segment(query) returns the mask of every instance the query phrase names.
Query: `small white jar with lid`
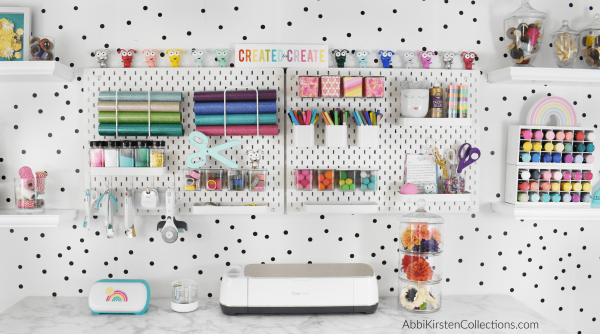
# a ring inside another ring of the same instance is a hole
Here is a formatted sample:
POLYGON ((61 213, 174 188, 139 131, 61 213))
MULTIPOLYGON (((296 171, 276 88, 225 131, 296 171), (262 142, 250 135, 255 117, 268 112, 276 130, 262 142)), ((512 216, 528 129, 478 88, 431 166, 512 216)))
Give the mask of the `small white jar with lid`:
POLYGON ((197 291, 197 285, 195 281, 190 279, 180 279, 182 280, 177 280, 172 283, 172 295, 171 306, 174 311, 183 313, 188 312, 192 312, 198 308, 197 291))

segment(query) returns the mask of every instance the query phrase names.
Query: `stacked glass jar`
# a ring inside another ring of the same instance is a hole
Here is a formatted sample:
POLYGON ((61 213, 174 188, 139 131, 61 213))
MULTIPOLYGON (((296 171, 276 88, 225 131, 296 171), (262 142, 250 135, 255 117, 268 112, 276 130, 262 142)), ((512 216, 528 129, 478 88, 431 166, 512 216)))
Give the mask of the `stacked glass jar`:
POLYGON ((421 313, 430 313, 438 311, 441 306, 442 254, 443 248, 443 235, 442 230, 443 218, 434 214, 427 213, 424 208, 426 203, 424 199, 419 199, 417 203, 418 209, 414 212, 398 218, 400 222, 399 273, 398 277, 399 303, 401 308, 410 312, 421 313))
POLYGON ((165 167, 165 141, 91 141, 89 153, 90 157, 90 167, 165 167))

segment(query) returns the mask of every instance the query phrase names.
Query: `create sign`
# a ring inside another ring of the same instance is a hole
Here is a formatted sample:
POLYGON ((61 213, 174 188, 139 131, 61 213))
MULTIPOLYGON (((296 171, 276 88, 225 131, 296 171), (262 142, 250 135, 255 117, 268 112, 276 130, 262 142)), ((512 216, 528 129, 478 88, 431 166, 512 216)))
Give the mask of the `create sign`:
POLYGON ((306 44, 236 44, 235 49, 236 67, 292 67, 327 68, 329 62, 328 45, 306 44))

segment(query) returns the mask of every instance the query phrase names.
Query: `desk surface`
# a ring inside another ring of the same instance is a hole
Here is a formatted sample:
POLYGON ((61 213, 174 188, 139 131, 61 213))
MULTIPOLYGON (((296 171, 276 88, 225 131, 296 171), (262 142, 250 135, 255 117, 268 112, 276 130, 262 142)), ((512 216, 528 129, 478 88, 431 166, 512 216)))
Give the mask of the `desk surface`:
POLYGON ((377 312, 370 315, 359 314, 311 315, 247 315, 227 316, 221 312, 218 299, 200 299, 198 310, 190 313, 175 313, 170 308, 170 299, 153 299, 145 315, 92 315, 87 304, 87 297, 26 297, 0 314, 0 328, 3 333, 120 333, 163 333, 167 332, 188 333, 339 333, 479 333, 541 333, 550 334, 567 332, 523 303, 510 296, 504 295, 473 296, 444 296, 442 301, 443 305, 439 312, 426 315, 419 315, 405 312, 398 308, 397 298, 381 298, 377 312), (448 322, 485 326, 485 322, 514 322, 516 326, 521 322, 537 322, 537 329, 522 330, 498 329, 441 329, 439 323, 448 322))

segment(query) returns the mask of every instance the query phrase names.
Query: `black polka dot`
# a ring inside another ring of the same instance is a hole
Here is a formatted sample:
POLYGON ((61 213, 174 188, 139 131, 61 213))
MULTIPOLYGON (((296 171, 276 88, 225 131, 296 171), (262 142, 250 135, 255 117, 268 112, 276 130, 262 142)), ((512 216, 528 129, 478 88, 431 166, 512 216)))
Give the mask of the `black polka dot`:
POLYGON ((288 26, 292 26, 292 22, 289 22, 288 20, 287 24, 288 26))
POLYGON ((419 32, 422 32, 423 30, 420 26, 418 29, 419 32))
POLYGON ((42 13, 46 13, 46 10, 44 9, 41 10, 42 13))
POLYGON ((86 40, 87 37, 84 35, 82 37, 83 40, 86 40))
POLYGON ((463 11, 459 11, 459 14, 462 15, 463 15, 463 11))
POLYGON ((448 25, 446 24, 444 24, 443 28, 446 29, 448 28, 448 25))
POLYGON ((265 29, 265 25, 261 25, 261 29, 265 29))
POLYGON ((325 37, 322 38, 323 41, 327 41, 327 38, 325 37))
POLYGON ((129 19, 126 23, 127 25, 131 25, 131 21, 129 19))
POLYGON ((323 16, 324 15, 320 14, 319 13, 318 18, 322 19, 320 18, 323 18, 323 16))
POLYGON ((162 17, 162 13, 158 13, 158 17, 162 17))
POLYGON ((74 6, 74 10, 78 10, 78 6, 74 6))
POLYGON ((223 26, 221 25, 219 25, 219 29, 222 30, 223 28, 223 26))
POLYGON ((308 7, 304 7, 304 11, 307 12, 308 11, 308 7))
POLYGON ((205 13, 207 11, 205 9, 201 9, 201 13, 205 13))
POLYGON ((347 37, 351 37, 351 33, 347 33, 347 37))
POLYGON ((166 40, 167 37, 163 35, 162 38, 164 40, 166 40))

